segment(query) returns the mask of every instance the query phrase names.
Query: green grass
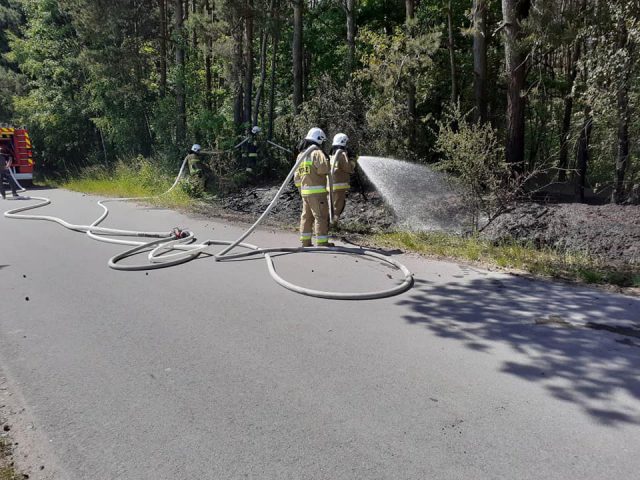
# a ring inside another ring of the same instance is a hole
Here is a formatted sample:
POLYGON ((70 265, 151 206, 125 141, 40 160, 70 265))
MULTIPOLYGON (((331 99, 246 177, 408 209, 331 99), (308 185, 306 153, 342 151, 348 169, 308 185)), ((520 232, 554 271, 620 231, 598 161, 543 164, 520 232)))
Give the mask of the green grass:
POLYGON ((11 465, 11 450, 5 438, 0 438, 0 480, 16 480, 24 478, 24 476, 17 473, 11 465))
POLYGON ((376 244, 388 247, 401 248, 422 254, 483 263, 503 268, 524 271, 535 275, 592 284, 606 284, 624 287, 640 287, 640 268, 613 268, 598 260, 581 253, 563 252, 550 249, 537 249, 532 246, 519 244, 514 242, 497 244, 475 237, 465 237, 435 232, 423 233, 395 232, 374 235, 373 240, 376 244))
POLYGON ((193 199, 180 184, 168 194, 157 197, 164 192, 169 189, 173 182, 174 178, 168 175, 162 174, 149 160, 138 159, 131 162, 120 162, 112 169, 107 170, 103 167, 93 167, 86 170, 79 176, 62 182, 60 186, 70 190, 103 196, 123 198, 135 197, 156 197, 152 199, 144 200, 150 203, 171 208, 184 208, 192 205, 193 199))

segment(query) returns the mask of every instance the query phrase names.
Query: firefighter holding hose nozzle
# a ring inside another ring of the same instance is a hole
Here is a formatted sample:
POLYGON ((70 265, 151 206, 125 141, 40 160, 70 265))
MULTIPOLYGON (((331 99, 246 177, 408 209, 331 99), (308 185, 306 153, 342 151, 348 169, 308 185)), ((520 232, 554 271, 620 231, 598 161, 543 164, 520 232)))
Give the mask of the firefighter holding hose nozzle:
POLYGON ((346 203, 346 199, 347 193, 350 187, 350 176, 354 173, 356 166, 356 161, 349 158, 349 154, 347 148, 347 144, 349 140, 346 134, 342 133, 335 134, 333 141, 330 160, 331 174, 331 180, 330 184, 333 209, 332 223, 334 227, 337 227, 340 216, 344 210, 346 203))

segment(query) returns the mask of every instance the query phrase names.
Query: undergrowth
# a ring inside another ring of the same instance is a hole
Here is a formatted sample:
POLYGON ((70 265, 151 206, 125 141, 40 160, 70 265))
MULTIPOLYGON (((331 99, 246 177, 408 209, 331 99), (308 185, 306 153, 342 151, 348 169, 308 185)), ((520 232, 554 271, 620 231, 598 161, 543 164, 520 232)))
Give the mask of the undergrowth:
POLYGON ((150 160, 139 158, 133 161, 125 162, 119 162, 112 168, 108 169, 102 166, 96 166, 86 169, 78 176, 62 182, 60 186, 70 190, 104 196, 123 198, 136 197, 156 197, 144 200, 148 202, 164 207, 186 207, 192 204, 193 200, 182 182, 167 194, 159 196, 170 188, 174 180, 171 175, 162 173, 150 160))
POLYGON ((525 271, 535 275, 593 284, 607 284, 625 287, 640 287, 640 268, 624 267, 615 268, 583 253, 571 252, 563 252, 551 249, 538 249, 533 246, 519 244, 514 242, 497 244, 475 237, 465 237, 437 232, 416 233, 406 232, 396 232, 373 235, 375 243, 383 246, 407 249, 418 253, 496 265, 501 268, 525 271))

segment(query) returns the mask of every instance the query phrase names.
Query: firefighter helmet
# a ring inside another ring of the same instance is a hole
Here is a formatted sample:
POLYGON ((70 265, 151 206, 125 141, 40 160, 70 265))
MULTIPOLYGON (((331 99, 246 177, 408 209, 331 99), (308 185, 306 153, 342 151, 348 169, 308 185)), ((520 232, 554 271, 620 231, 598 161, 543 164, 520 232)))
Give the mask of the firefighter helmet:
POLYGON ((315 127, 309 130, 305 139, 315 143, 318 145, 322 145, 327 139, 326 135, 322 129, 315 127))
POLYGON ((340 133, 339 133, 334 136, 332 146, 337 147, 346 147, 348 140, 349 140, 346 134, 340 133))

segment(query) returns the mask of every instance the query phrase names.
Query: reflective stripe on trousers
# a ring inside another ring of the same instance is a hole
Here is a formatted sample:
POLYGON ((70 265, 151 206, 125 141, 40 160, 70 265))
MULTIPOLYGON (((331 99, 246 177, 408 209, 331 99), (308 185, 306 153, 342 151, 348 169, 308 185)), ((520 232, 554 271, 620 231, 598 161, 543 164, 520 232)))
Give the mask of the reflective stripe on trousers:
POLYGON ((350 184, 348 183, 333 183, 333 191, 340 190, 346 190, 350 188, 350 184))
POLYGON ((302 196, 312 195, 314 194, 323 193, 327 193, 327 191, 326 187, 321 185, 319 186, 307 186, 303 185, 301 188, 301 192, 302 196))

